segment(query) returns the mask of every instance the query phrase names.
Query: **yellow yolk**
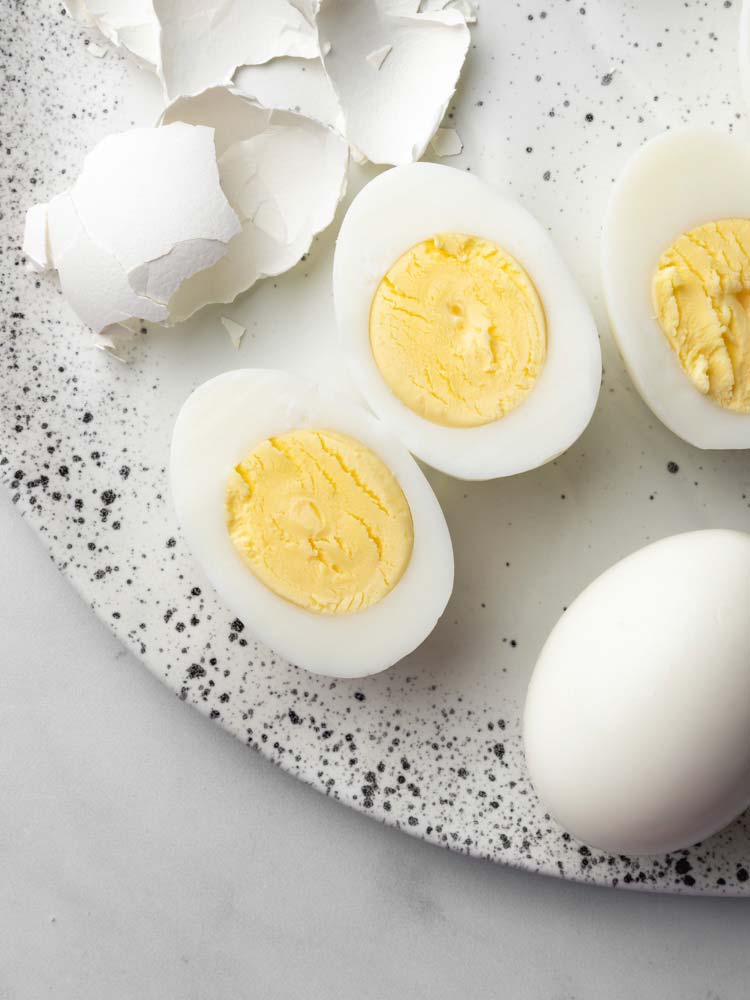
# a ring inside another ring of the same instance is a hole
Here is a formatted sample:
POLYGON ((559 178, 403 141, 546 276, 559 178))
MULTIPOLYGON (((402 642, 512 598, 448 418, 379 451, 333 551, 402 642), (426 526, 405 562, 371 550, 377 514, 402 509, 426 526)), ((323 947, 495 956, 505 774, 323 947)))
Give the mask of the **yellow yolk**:
POLYGON ((750 219, 728 219, 702 225, 679 237, 662 255, 653 282, 653 301, 659 325, 679 358, 680 365, 698 390, 724 408, 742 413, 750 413, 750 219))
POLYGON ((494 422, 518 406, 531 390, 543 366, 546 353, 546 324, 544 310, 532 281, 517 260, 494 243, 477 237, 458 234, 439 234, 412 247, 395 262, 380 283, 371 305, 369 333, 374 360, 391 390, 409 408, 430 421, 447 426, 468 427, 494 422))
POLYGON ((251 451, 234 469, 226 489, 227 524, 231 540, 254 574, 275 594, 307 610, 324 614, 341 614, 361 610, 381 600, 395 587, 408 565, 413 545, 413 525, 410 507, 396 479, 379 457, 359 442, 336 432, 304 429, 267 439, 251 451))

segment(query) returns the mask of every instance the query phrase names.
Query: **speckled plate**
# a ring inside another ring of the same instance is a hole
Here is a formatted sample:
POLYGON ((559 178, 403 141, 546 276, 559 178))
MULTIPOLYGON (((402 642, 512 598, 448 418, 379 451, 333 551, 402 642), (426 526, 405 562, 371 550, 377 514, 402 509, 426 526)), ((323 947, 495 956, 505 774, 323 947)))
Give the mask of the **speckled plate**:
MULTIPOLYGON (((678 531, 710 526, 749 528, 750 460, 739 453, 704 453, 683 444, 652 418, 624 374, 605 322, 598 273, 598 231, 611 183, 632 149, 667 126, 690 121, 743 129, 735 67, 738 3, 550 1, 530 14, 526 4, 485 2, 451 120, 465 141, 465 153, 453 161, 519 198, 548 226, 592 302, 602 335, 606 371, 600 402, 589 430, 569 452, 547 467, 509 480, 470 485, 429 474, 452 531, 456 556, 456 591, 439 626, 423 647, 393 670, 366 681, 336 682, 297 670, 254 643, 247 629, 226 612, 192 563, 174 522, 165 471, 171 425, 181 401, 195 385, 226 368, 255 365, 286 367, 337 383, 342 377, 334 345, 330 276, 334 229, 318 241, 308 259, 282 279, 266 282, 223 313, 241 320, 250 331, 237 353, 211 309, 175 331, 152 330, 139 337, 132 362, 125 366, 95 350, 54 285, 25 271, 19 244, 24 208, 67 187, 87 148, 108 132, 153 121, 161 99, 155 82, 111 52, 99 60, 86 53, 86 33, 50 2, 25 0, 0 17, 2 188, 0 474, 60 568, 111 627, 174 692, 293 774, 347 804, 431 842, 520 867, 593 883, 682 892, 750 894, 750 816, 693 850, 654 859, 611 858, 570 839, 543 813, 524 772, 518 723, 524 688, 542 642, 565 605, 604 567, 650 540, 678 531)), ((352 179, 352 194, 373 171, 362 170, 352 179)))

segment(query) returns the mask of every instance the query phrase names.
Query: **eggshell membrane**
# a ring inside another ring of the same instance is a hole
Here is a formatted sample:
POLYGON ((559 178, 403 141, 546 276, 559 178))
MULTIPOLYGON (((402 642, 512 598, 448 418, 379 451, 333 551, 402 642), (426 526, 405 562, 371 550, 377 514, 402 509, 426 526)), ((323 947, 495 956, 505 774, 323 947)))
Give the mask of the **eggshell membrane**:
POLYGON ((358 677, 382 671, 410 653, 432 631, 450 596, 453 583, 453 555, 449 533, 441 508, 423 474, 407 451, 364 409, 301 378, 280 371, 249 369, 225 373, 201 385, 185 402, 174 428, 171 455, 171 485, 177 516, 194 557, 229 608, 242 619, 255 636, 285 658, 313 672, 340 677, 358 677), (413 554, 400 581, 384 599, 364 610, 350 615, 324 616, 305 611, 277 596, 257 579, 232 544, 226 527, 225 488, 231 470, 254 446, 271 436, 306 427, 336 430, 362 442, 380 458, 397 478, 411 509, 414 528, 413 554))
POLYGON ((616 854, 659 854, 692 845, 722 828, 750 804, 750 535, 730 530, 706 530, 669 537, 644 548, 614 565, 585 589, 556 624, 541 653, 529 685, 523 727, 527 765, 537 793, 554 818, 571 833, 588 844, 616 854))
POLYGON ((375 413, 395 432, 414 455, 443 472, 465 480, 484 480, 521 473, 546 463, 570 447, 587 426, 597 402, 601 376, 601 356, 596 328, 587 304, 546 231, 526 210, 464 171, 440 165, 420 163, 389 170, 368 184, 355 198, 343 222, 337 242, 333 275, 335 307, 341 342, 357 386, 375 413), (372 299, 384 274, 407 249, 438 232, 465 233, 497 242, 524 266, 538 290, 547 318, 548 355, 538 381, 522 404, 498 421, 469 429, 434 424, 412 411, 395 396, 377 367, 369 341, 369 317, 372 299))
POLYGON ((704 223, 730 217, 750 218, 750 144, 710 128, 694 128, 664 134, 650 141, 631 158, 614 187, 604 221, 602 241, 603 282, 612 329, 629 374, 647 405, 670 430, 692 445, 705 449, 750 448, 750 415, 725 410, 699 392, 686 375, 654 316, 651 291, 652 280, 661 255, 678 236, 704 223))

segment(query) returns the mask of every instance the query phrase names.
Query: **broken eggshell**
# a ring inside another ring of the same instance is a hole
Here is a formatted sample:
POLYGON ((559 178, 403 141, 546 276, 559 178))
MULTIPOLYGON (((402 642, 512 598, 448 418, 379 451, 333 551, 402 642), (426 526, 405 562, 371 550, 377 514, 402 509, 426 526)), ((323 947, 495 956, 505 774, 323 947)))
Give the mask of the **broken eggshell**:
POLYGON ((210 125, 214 130, 216 153, 222 189, 241 222, 241 231, 232 239, 227 252, 215 265, 185 281, 170 301, 171 322, 184 320, 208 303, 232 301, 262 277, 277 275, 291 268, 307 252, 315 235, 330 224, 346 187, 348 152, 346 143, 329 129, 301 115, 264 109, 229 87, 213 88, 195 97, 179 99, 162 114, 161 125, 179 122, 210 125))
POLYGON ((447 128, 438 128, 431 140, 430 145, 435 155, 442 158, 458 155, 463 151, 463 142, 455 129, 447 128))
POLYGON ((468 23, 476 23, 477 17, 477 4, 472 0, 391 0, 391 8, 399 7, 401 11, 410 13, 454 10, 460 13, 468 23))
POLYGON ((164 129, 142 128, 106 137, 86 156, 81 173, 72 187, 51 200, 47 206, 33 206, 27 214, 24 247, 36 269, 53 268, 58 271, 62 291, 79 317, 96 332, 137 317, 154 322, 169 321, 169 300, 177 288, 198 271, 217 263, 241 225, 221 189, 212 129, 177 123, 164 129))
POLYGON ((45 202, 33 206, 27 211, 22 248, 30 269, 37 272, 47 271, 51 265, 47 234, 48 218, 48 206, 45 202))
POLYGON ((239 349, 242 340, 246 332, 246 327, 227 316, 220 316, 220 321, 228 335, 235 349, 239 349))
MULTIPOLYGON (((438 126, 453 93, 468 46, 467 23, 476 21, 476 7, 468 0, 412 0, 345 0, 345 19, 340 18, 336 0, 323 0, 319 17, 322 53, 319 59, 278 58, 261 65, 239 67, 233 78, 235 88, 264 106, 296 111, 329 126, 349 141, 353 158, 360 163, 370 159, 387 165, 419 159, 432 138, 440 136, 438 126)), ((437 155, 455 155, 461 151, 460 140, 449 142, 451 151, 437 155)))
POLYGON ((455 88, 469 46, 468 24, 477 20, 473 0, 322 0, 226 0, 218 6, 205 0, 66 0, 68 8, 81 22, 96 26, 113 43, 129 49, 141 63, 158 72, 169 100, 198 95, 209 89, 229 85, 264 107, 302 114, 345 136, 359 161, 398 164, 420 159, 438 127, 455 88))
POLYGON ((343 136, 345 131, 342 111, 335 93, 320 58, 314 60, 280 56, 262 65, 246 65, 239 68, 233 78, 233 88, 266 108, 296 112, 327 126, 343 136))
MULTIPOLYGON (((140 65, 157 73, 160 65, 159 42, 159 27, 152 0, 64 0, 65 8, 79 23, 95 28, 114 46, 128 51, 140 65)), ((94 43, 89 45, 89 50, 96 55, 104 54, 100 47, 94 43)))
POLYGON ((220 4, 206 0, 154 0, 154 7, 160 28, 161 71, 166 96, 171 99, 199 94, 211 87, 229 84, 236 69, 241 66, 262 64, 280 56, 292 56, 314 60, 319 54, 315 16, 318 4, 313 0, 225 0, 220 4))
POLYGON ((373 163, 400 165, 420 159, 441 121, 454 91, 469 47, 470 33, 463 13, 455 5, 421 10, 417 0, 323 0, 317 20, 323 64, 342 111, 347 140, 373 163))

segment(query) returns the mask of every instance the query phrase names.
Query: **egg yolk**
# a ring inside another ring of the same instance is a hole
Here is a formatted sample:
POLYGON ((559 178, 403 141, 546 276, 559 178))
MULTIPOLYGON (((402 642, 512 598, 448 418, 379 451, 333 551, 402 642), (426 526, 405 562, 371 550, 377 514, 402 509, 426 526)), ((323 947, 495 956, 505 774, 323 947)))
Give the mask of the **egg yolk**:
POLYGON ((653 301, 658 323, 678 357, 680 365, 697 389, 725 409, 750 414, 750 219, 727 219, 705 224, 682 235, 662 254, 653 281, 653 301))
POLYGON ((546 325, 544 309, 533 283, 521 264, 495 243, 475 236, 450 233, 436 235, 412 247, 395 262, 380 282, 371 305, 369 328, 371 348, 377 366, 393 393, 410 409, 432 422, 453 427, 470 427, 494 422, 518 406, 531 390, 542 369, 546 353, 546 325))
POLYGON ((345 435, 325 430, 300 429, 266 440, 253 449, 233 470, 226 487, 227 524, 231 541, 256 577, 278 596, 312 612, 324 614, 344 614, 361 610, 378 602, 394 588, 407 568, 413 547, 413 523, 408 501, 391 471, 370 449, 345 435))

